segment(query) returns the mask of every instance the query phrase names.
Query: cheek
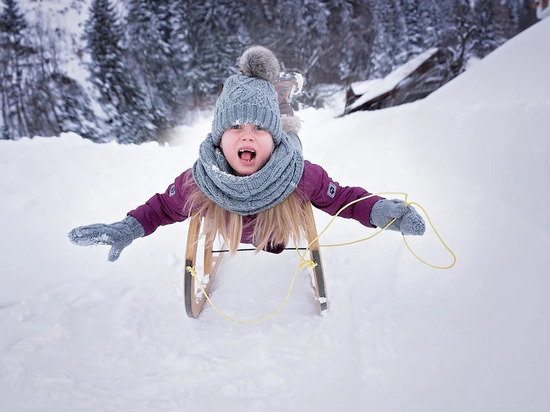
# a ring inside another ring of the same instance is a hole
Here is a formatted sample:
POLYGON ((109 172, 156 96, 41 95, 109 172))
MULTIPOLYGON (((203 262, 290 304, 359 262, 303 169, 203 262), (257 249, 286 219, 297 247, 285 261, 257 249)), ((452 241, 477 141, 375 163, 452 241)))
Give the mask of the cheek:
POLYGON ((271 157, 274 151, 275 147, 273 143, 274 142, 268 142, 266 141, 261 147, 261 155, 262 159, 266 159, 266 161, 271 157))
POLYGON ((221 138, 220 141, 219 146, 222 151, 223 151, 223 147, 227 144, 224 143, 227 141, 226 134, 224 133, 221 138))
POLYGON ((233 155, 231 151, 225 152, 222 146, 220 146, 220 149, 224 157, 229 164, 233 167, 234 167, 234 163, 238 157, 238 156, 234 154, 233 155))
POLYGON ((273 142, 270 143, 272 144, 268 144, 264 145, 263 156, 262 161, 263 165, 262 166, 270 159, 274 151, 275 147, 273 142))
POLYGON ((264 137, 262 141, 263 143, 263 147, 270 153, 272 153, 274 151, 275 147, 274 141, 271 135, 268 132, 267 136, 264 137))
POLYGON ((219 147, 225 157, 227 154, 225 150, 225 147, 230 147, 230 138, 228 137, 224 134, 221 139, 220 142, 219 147))

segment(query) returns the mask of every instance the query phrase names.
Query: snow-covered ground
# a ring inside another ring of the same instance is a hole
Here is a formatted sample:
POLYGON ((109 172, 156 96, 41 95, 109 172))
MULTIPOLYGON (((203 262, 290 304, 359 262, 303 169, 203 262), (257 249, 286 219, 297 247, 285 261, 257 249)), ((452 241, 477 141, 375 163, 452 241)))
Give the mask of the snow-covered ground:
MULTIPOLYGON (((280 315, 246 327, 227 322, 208 306, 197 321, 186 317, 182 299, 183 257, 187 223, 166 227, 128 247, 116 263, 108 263, 106 247, 83 248, 72 245, 65 235, 72 227, 88 223, 116 221, 157 191, 163 191, 177 174, 192 164, 211 120, 178 130, 180 146, 93 144, 74 135, 0 142, 2 237, 0 243, 0 406, 1 411, 337 411, 550 411, 550 286, 547 259, 550 248, 550 91, 549 19, 522 33, 427 99, 400 107, 335 119, 331 110, 304 110, 302 136, 306 158, 323 165, 340 183, 363 186, 373 192, 406 191, 428 211, 441 235, 459 257, 455 268, 443 272, 423 265, 408 252, 400 236, 392 231, 355 246, 323 249, 331 308, 324 317, 316 314, 308 271, 300 272, 289 302, 280 315)), ((240 320, 254 319, 275 310, 282 302, 299 259, 293 251, 279 256, 243 253, 224 262, 211 297, 222 310, 240 320)), ((326 244, 353 240, 373 233, 356 222, 339 219, 320 242, 326 244)), ((444 265, 451 260, 430 230, 425 237, 411 239, 412 248, 431 262, 444 265)), ((317 213, 319 229, 330 217, 317 213)))

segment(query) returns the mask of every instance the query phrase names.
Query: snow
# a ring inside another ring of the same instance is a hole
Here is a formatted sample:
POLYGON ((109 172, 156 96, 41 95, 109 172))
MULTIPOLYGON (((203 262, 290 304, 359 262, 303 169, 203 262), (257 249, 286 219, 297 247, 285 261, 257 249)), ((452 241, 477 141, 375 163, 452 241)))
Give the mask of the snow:
MULTIPOLYGON (((308 269, 301 270, 286 308, 270 319, 244 327, 228 322, 207 305, 198 320, 186 318, 182 290, 187 222, 166 227, 126 248, 117 262, 108 263, 106 247, 76 247, 65 236, 72 227, 88 223, 117 221, 157 191, 164 191, 175 176, 191 165, 210 126, 209 117, 179 131, 180 146, 95 144, 74 135, 0 142, 2 234, 0 260, 0 397, 4 411, 335 411, 550 411, 549 279, 546 259, 550 248, 550 121, 550 84, 547 80, 550 61, 545 41, 550 37, 550 19, 546 19, 514 38, 428 98, 399 107, 336 118, 330 110, 301 110, 303 149, 308 159, 324 166, 336 180, 348 185, 361 185, 374 192, 404 191, 425 207, 438 230, 459 259, 455 267, 444 272, 423 265, 409 253, 398 234, 389 232, 353 246, 322 249, 328 285, 328 313, 318 316, 308 269)), ((283 301, 299 260, 294 251, 278 255, 244 253, 225 260, 214 281, 212 299, 225 314, 240 320, 256 319, 276 310, 283 301)), ((368 236, 373 232, 354 221, 338 219, 321 240, 322 244, 338 243, 368 236)), ((415 252, 434 264, 448 264, 450 258, 430 230, 424 237, 408 239, 415 252)), ((319 230, 331 217, 316 212, 319 230)))
POLYGON ((382 79, 375 79, 352 84, 352 87, 354 94, 362 96, 349 106, 350 110, 358 107, 370 100, 376 97, 386 93, 392 90, 402 81, 407 77, 435 53, 437 52, 438 48, 430 48, 412 59, 389 74, 389 75, 382 79))
POLYGON ((68 0, 66 1, 48 2, 40 1, 23 1, 17 2, 21 11, 24 15, 30 27, 41 26, 45 32, 45 35, 49 37, 49 41, 55 44, 58 61, 62 68, 72 78, 80 82, 86 82, 88 75, 84 66, 84 62, 80 60, 76 60, 75 56, 82 54, 80 38, 83 34, 85 22, 88 17, 89 7, 89 0, 68 0))

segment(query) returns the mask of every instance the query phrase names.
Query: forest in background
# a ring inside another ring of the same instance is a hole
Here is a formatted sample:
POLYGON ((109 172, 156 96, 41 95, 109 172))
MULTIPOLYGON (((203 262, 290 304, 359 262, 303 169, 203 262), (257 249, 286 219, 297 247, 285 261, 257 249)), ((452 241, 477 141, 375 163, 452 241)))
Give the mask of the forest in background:
POLYGON ((253 44, 262 44, 274 50, 286 69, 299 71, 305 76, 307 88, 298 101, 301 106, 319 106, 323 104, 323 88, 327 85, 344 86, 356 81, 382 77, 428 48, 435 47, 443 48, 453 56, 450 63, 457 74, 465 70, 471 58, 481 58, 534 22, 531 1, 521 0, 297 0, 222 0, 212 1, 164 0, 67 0, 67 7, 85 4, 88 15, 81 34, 77 38, 77 51, 69 60, 86 68, 90 88, 68 73, 61 63, 62 51, 55 25, 43 19, 30 22, 17 0, 1 0, 0 5, 0 88, 1 98, 0 139, 16 139, 35 136, 57 136, 62 132, 73 131, 98 143, 114 140, 123 143, 138 143, 164 140, 165 132, 178 125, 190 123, 194 111, 212 108, 225 79, 236 71, 236 60, 246 47, 253 44))

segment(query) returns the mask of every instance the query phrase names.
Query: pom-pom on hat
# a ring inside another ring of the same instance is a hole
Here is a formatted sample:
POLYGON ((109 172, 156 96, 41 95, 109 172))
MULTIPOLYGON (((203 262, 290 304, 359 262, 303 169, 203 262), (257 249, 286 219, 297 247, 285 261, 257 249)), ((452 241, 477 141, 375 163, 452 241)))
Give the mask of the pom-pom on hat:
POLYGON ((212 136, 214 144, 219 145, 222 135, 229 127, 239 124, 255 124, 269 131, 273 138, 276 147, 280 142, 282 130, 276 90, 273 85, 280 72, 280 63, 272 51, 262 46, 252 46, 245 50, 238 62, 238 66, 241 73, 230 76, 225 82, 222 92, 217 101, 212 126, 212 136))

